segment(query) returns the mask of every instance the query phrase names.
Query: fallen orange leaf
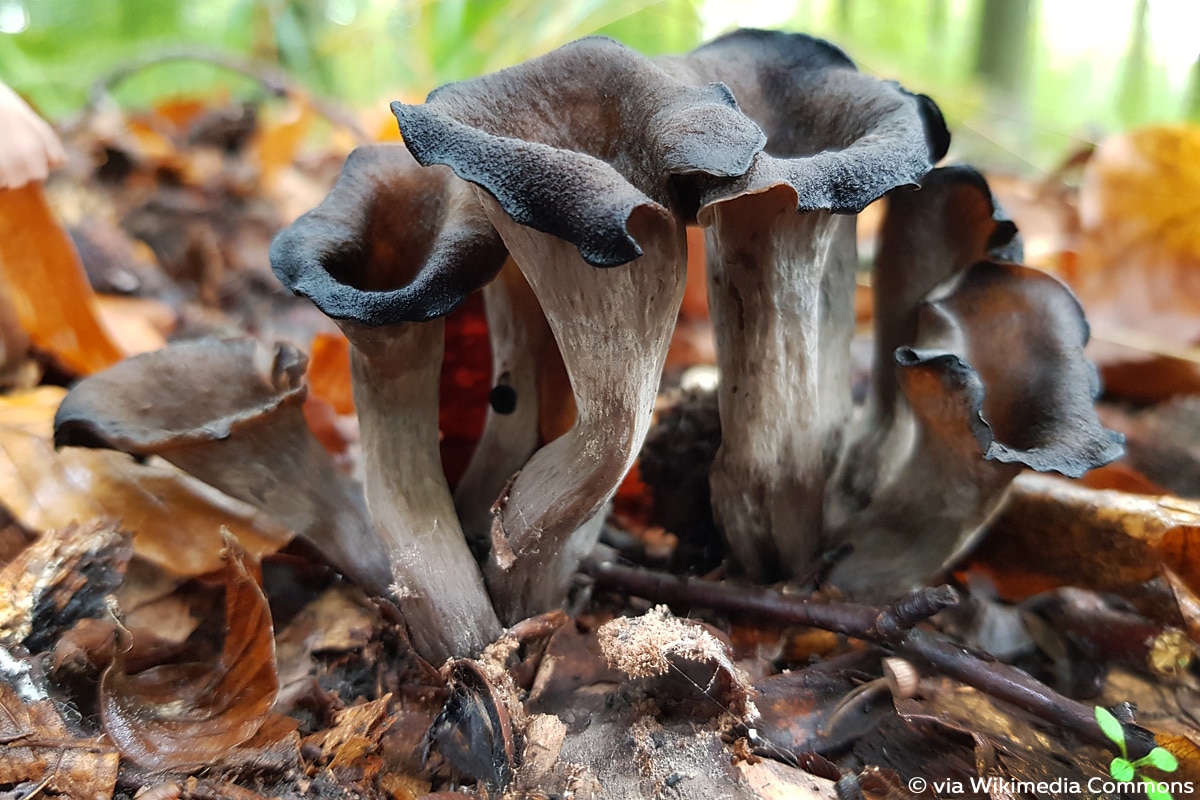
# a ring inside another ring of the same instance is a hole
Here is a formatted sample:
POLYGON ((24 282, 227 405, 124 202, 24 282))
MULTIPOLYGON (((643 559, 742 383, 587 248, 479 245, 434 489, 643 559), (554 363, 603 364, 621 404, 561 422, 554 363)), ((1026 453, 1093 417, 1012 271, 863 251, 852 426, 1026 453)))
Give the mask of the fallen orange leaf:
POLYGON ((292 164, 301 145, 309 133, 316 114, 311 102, 306 96, 297 94, 290 97, 289 105, 280 117, 261 123, 252 143, 254 158, 260 169, 261 182, 265 186, 271 186, 283 169, 292 164))
POLYGON ((159 349, 166 345, 166 337, 176 325, 175 313, 168 306, 160 301, 144 298, 97 294, 96 298, 100 315, 106 329, 110 331, 124 354, 133 355, 159 349))
POLYGON ((350 374, 350 356, 349 343, 345 336, 339 333, 318 332, 313 339, 306 377, 311 393, 329 403, 339 415, 354 413, 354 404, 350 374))
POLYGON ((1200 588, 1200 563, 1194 556, 1200 549, 1200 502, 1167 495, 1158 497, 1087 488, 1073 481, 1026 472, 1013 481, 1008 504, 991 524, 987 536, 971 559, 987 568, 1005 598, 1020 596, 1009 581, 1010 574, 1020 584, 1039 590, 1055 584, 1122 593, 1134 600, 1156 602, 1151 582, 1167 566, 1193 592, 1200 588))
POLYGON ((1200 126, 1174 125, 1140 129, 1105 140, 1085 166, 1079 201, 1080 237, 1072 284, 1087 310, 1097 345, 1092 352, 1102 367, 1123 367, 1124 371, 1105 375, 1109 390, 1147 400, 1162 399, 1162 393, 1194 392, 1200 388, 1200 360, 1192 349, 1200 339, 1200 126), (1178 362, 1182 361, 1171 385, 1158 385, 1159 396, 1150 398, 1138 384, 1165 360, 1178 362), (1130 364, 1145 367, 1131 375, 1130 364))
POLYGON ((173 664, 157 666, 129 676, 125 671, 125 649, 117 648, 112 665, 104 672, 99 690, 103 728, 124 756, 144 767, 157 770, 208 767, 221 763, 231 749, 251 739, 267 720, 279 687, 269 606, 255 575, 256 565, 231 538, 226 540, 225 574, 227 635, 218 664, 173 664))
POLYGON ((8 293, 23 328, 28 332, 35 347, 51 354, 67 369, 78 374, 89 374, 112 365, 125 356, 101 322, 95 298, 72 242, 51 211, 40 184, 34 183, 20 188, 0 191, 0 290, 8 293))

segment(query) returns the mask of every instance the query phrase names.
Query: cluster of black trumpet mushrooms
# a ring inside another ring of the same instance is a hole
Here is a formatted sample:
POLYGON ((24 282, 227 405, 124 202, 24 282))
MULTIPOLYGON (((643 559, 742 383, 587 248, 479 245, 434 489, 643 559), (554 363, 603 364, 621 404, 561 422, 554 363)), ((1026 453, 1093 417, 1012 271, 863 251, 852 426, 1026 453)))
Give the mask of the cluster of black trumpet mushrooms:
POLYGON ((580 561, 593 550, 606 506, 643 445, 684 288, 687 225, 706 232, 709 301, 718 354, 721 445, 710 473, 712 510, 737 567, 758 581, 808 575, 823 553, 843 552, 826 577, 849 596, 883 601, 930 580, 970 547, 1022 467, 1074 476, 1118 457, 1122 443, 1094 415, 1097 374, 1082 352, 1089 332, 1078 300, 1055 278, 1020 265, 1020 240, 979 174, 966 166, 933 167, 946 154, 950 136, 933 101, 859 72, 839 48, 804 35, 741 29, 681 56, 650 59, 606 38, 586 38, 504 71, 438 88, 422 105, 393 104, 404 144, 363 146, 350 155, 329 197, 275 239, 271 262, 282 282, 336 320, 351 342, 354 390, 361 431, 365 500, 310 436, 301 413, 303 356, 282 345, 272 353, 250 342, 192 342, 132 360, 77 385, 59 410, 57 442, 161 455, 234 496, 277 515, 347 575, 400 604, 418 651, 432 661, 477 653, 513 622, 561 605, 580 561), (438 386, 445 316, 477 290, 485 296, 497 391, 472 464, 452 495, 438 456, 438 386), (857 212, 886 195, 887 209, 873 267, 875 348, 872 383, 864 407, 853 405, 850 374, 857 212), (577 415, 569 432, 539 446, 539 416, 564 399, 548 397, 540 374, 562 359, 577 415), (127 378, 140 362, 157 372, 153 387, 127 378))

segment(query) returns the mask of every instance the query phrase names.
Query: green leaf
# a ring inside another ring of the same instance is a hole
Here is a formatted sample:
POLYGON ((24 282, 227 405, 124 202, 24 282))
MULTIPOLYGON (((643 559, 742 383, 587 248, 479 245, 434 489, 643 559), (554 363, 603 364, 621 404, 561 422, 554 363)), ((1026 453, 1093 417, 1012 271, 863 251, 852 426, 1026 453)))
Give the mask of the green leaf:
POLYGON ((1123 755, 1126 753, 1125 746, 1125 734, 1123 728, 1118 720, 1105 707, 1097 706, 1095 709, 1095 717, 1098 724, 1105 736, 1110 740, 1119 746, 1123 755))
POLYGON ((1166 785, 1141 775, 1141 780, 1148 785, 1144 795, 1151 800, 1173 800, 1172 794, 1167 790, 1166 785))
POLYGON ((1113 759, 1109 766, 1111 776, 1116 780, 1120 782, 1127 782, 1132 780, 1135 775, 1135 768, 1133 764, 1126 759, 1118 757, 1113 759))
POLYGON ((1155 747, 1143 760, 1151 765, 1164 772, 1175 772, 1178 768, 1178 761, 1170 752, 1161 747, 1155 747))

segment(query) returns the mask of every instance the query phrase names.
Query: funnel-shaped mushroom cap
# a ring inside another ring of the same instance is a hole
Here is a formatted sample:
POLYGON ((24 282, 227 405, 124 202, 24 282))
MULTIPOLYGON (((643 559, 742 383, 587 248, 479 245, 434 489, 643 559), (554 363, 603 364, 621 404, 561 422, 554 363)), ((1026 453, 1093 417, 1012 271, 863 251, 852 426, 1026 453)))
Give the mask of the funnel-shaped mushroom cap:
POLYGON ((859 73, 845 53, 827 42, 801 34, 746 29, 732 32, 683 56, 662 60, 665 69, 695 81, 722 81, 731 88, 743 112, 758 123, 768 135, 767 146, 746 174, 733 181, 712 183, 701 201, 704 206, 785 183, 795 191, 797 211, 822 210, 854 214, 896 186, 916 183, 946 151, 950 139, 938 107, 926 97, 912 94, 895 84, 859 73))
POLYGON ((385 552, 369 527, 359 490, 337 471, 330 457, 308 429, 303 413, 305 355, 284 343, 269 349, 249 339, 227 340, 203 339, 175 344, 161 350, 127 359, 78 383, 63 400, 55 420, 55 446, 103 447, 141 456, 157 455, 224 492, 270 513, 323 553, 335 567, 376 593, 385 593, 390 582, 385 552))
POLYGON ((827 493, 826 521, 838 525, 850 511, 864 507, 886 477, 904 459, 912 433, 913 418, 900 392, 894 354, 898 348, 912 345, 916 339, 920 309, 930 293, 976 262, 990 258, 1019 262, 1023 248, 1015 226, 995 201, 983 176, 968 166, 957 165, 934 170, 924 177, 918 190, 899 189, 890 195, 872 273, 874 312, 874 358, 871 387, 864 416, 850 432, 849 443, 827 493))
POLYGON ((918 308, 931 291, 974 263, 989 257, 1019 263, 1023 248, 1015 225, 998 205, 982 175, 969 166, 957 165, 932 170, 921 182, 919 191, 901 190, 891 195, 873 276, 876 359, 873 374, 873 391, 880 404, 890 408, 894 401, 896 377, 891 357, 896 348, 912 342, 916 334, 918 308))
POLYGON ((922 308, 916 347, 898 349, 895 362, 902 368, 952 354, 961 355, 978 374, 985 394, 972 408, 971 428, 985 458, 999 463, 1018 464, 1041 472, 1054 471, 1073 478, 1121 456, 1123 435, 1103 428, 1093 406, 1100 387, 1096 366, 1083 355, 1089 332, 1081 304, 1066 286, 1048 274, 1015 264, 981 262, 968 269, 947 297, 922 308), (943 324, 958 319, 961 333, 943 324))
POLYGON ((249 339, 231 340, 201 339, 174 344, 167 348, 127 359, 78 383, 63 400, 55 419, 55 445, 111 448, 139 456, 162 455, 181 447, 228 439, 234 432, 267 422, 280 408, 302 404, 307 390, 303 379, 308 358, 296 349, 281 342, 272 351, 249 339))
POLYGON ((355 404, 363 440, 364 490, 375 536, 376 569, 391 573, 395 593, 418 652, 431 661, 476 654, 500 633, 478 568, 463 538, 438 456, 438 378, 443 356, 444 316, 497 274, 507 258, 506 246, 481 209, 474 189, 443 167, 421 168, 402 145, 376 145, 358 148, 350 155, 333 190, 317 208, 301 217, 275 239, 271 251, 272 267, 287 287, 310 298, 337 322, 351 342, 355 404))
POLYGON ((485 189, 514 221, 573 243, 589 265, 610 267, 629 262, 643 253, 627 226, 634 209, 642 205, 676 207, 679 176, 703 175, 725 177, 742 174, 766 141, 760 128, 740 113, 728 89, 720 84, 690 86, 673 79, 643 56, 611 40, 595 37, 572 42, 546 55, 487 76, 445 86, 431 93, 425 105, 392 104, 407 145, 422 164, 446 164, 460 177, 485 189))
POLYGON ((847 591, 870 599, 894 596, 937 575, 973 543, 1021 467, 1076 476, 1119 457, 1122 437, 1101 427, 1092 404, 1099 387, 1094 367, 1082 354, 1089 334, 1081 307, 1068 288, 1049 275, 1015 264, 977 258, 1019 250, 1012 226, 996 206, 983 179, 971 170, 956 167, 931 174, 920 191, 892 196, 875 267, 880 348, 895 351, 879 369, 869 409, 827 492, 826 535, 829 547, 850 544, 853 551, 831 571, 830 581, 847 591))
POLYGON ((298 219, 275 239, 271 248, 272 268, 287 288, 310 299, 330 317, 371 326, 426 320, 447 314, 497 274, 507 255, 499 236, 485 218, 469 185, 459 180, 446 168, 421 168, 403 145, 368 145, 352 151, 335 186, 319 206, 298 219))
POLYGON ((830 130, 839 130, 847 144, 863 138, 867 118, 860 111, 861 93, 877 94, 868 88, 873 83, 888 87, 874 102, 885 115, 887 103, 909 98, 915 103, 924 127, 929 161, 941 160, 949 147, 950 135, 937 105, 924 95, 913 95, 892 83, 886 83, 864 76, 855 77, 856 68, 852 60, 836 45, 804 34, 743 28, 713 40, 684 55, 657 59, 671 74, 690 75, 692 81, 722 81, 731 88, 743 112, 756 121, 768 135, 767 153, 776 156, 810 156, 828 148, 830 130))

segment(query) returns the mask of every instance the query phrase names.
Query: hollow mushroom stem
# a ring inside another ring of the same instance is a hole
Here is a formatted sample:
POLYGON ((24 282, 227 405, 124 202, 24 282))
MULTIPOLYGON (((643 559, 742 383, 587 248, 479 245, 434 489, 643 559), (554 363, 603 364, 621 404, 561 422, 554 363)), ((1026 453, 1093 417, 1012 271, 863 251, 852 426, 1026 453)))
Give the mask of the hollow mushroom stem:
POLYGON ((438 445, 438 377, 443 354, 444 318, 421 323, 402 323, 375 329, 343 321, 342 325, 352 343, 351 362, 355 402, 360 424, 367 505, 376 531, 389 554, 396 595, 417 651, 436 664, 450 657, 473 656, 498 637, 501 630, 460 527, 441 466, 438 445))
POLYGON ((634 461, 647 432, 670 337, 682 299, 686 261, 684 228, 658 207, 635 207, 628 229, 644 251, 640 257, 619 267, 597 268, 585 263, 576 245, 516 223, 483 191, 479 192, 486 211, 541 302, 570 378, 579 413, 570 431, 536 452, 498 502, 485 576, 500 618, 509 623, 559 606, 579 561, 591 551, 600 527, 594 519, 614 493, 634 461))
POLYGON ((843 429, 851 409, 847 353, 854 326, 853 303, 855 255, 854 218, 823 211, 796 213, 795 192, 785 186, 714 205, 711 210, 709 281, 710 312, 716 335, 722 439, 710 477, 714 512, 738 563, 754 578, 775 579, 812 560, 820 537, 825 483, 840 447, 843 429))

